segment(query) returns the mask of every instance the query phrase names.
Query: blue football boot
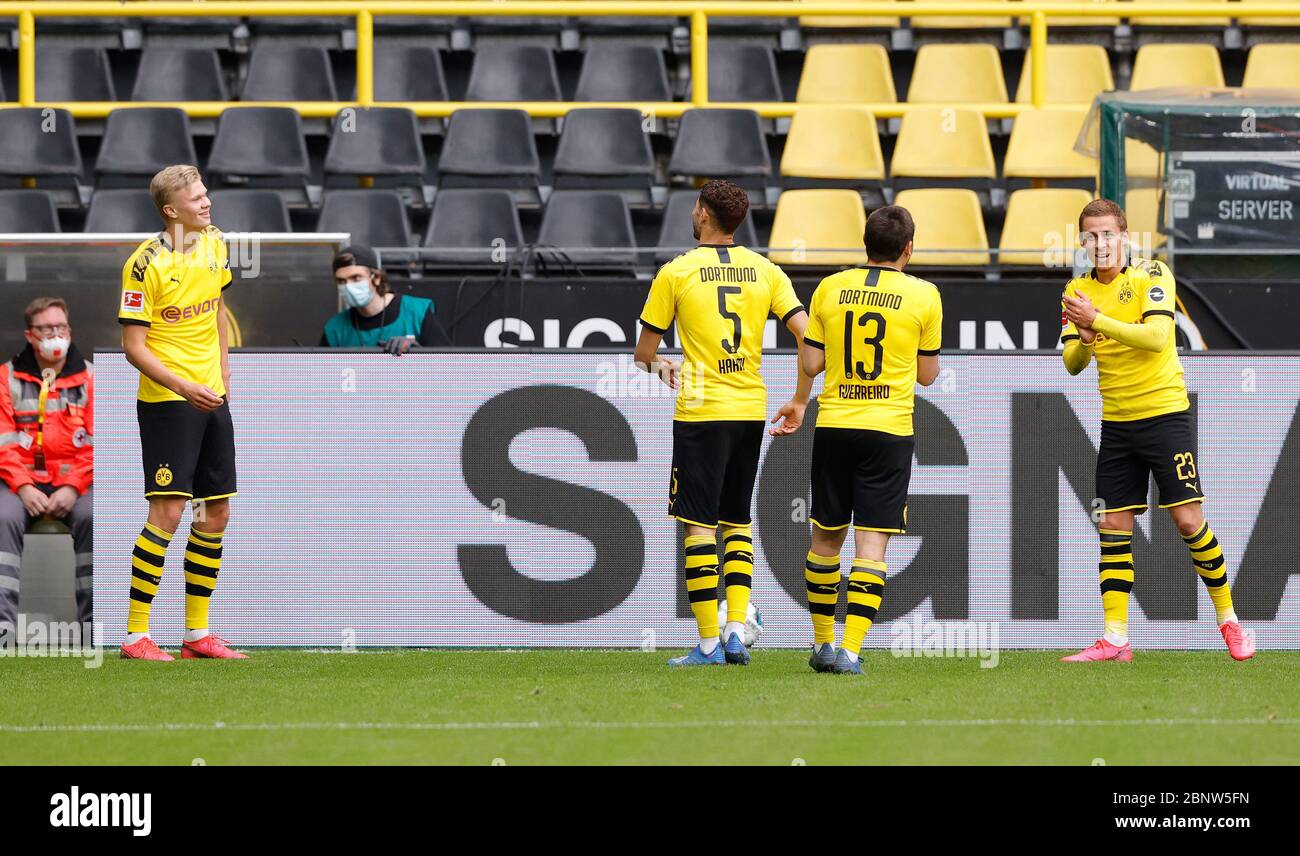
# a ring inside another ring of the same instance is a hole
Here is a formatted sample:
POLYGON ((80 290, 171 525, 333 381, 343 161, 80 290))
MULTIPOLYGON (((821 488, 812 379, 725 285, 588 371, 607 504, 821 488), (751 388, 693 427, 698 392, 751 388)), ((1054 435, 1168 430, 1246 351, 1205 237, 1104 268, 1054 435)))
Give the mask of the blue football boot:
POLYGON ((827 673, 831 672, 835 666, 837 651, 833 642, 826 642, 814 645, 809 660, 810 667, 816 672, 827 673))
POLYGON ((751 658, 748 650, 737 634, 733 632, 728 638, 724 646, 721 646, 724 651, 725 662, 734 665, 748 665, 751 658))
POLYGON ((858 660, 851 660, 848 656, 845 650, 841 648, 836 655, 832 671, 836 674, 857 675, 859 676, 863 674, 860 657, 858 660))
POLYGON ((670 659, 667 665, 674 666, 692 666, 725 665, 727 661, 721 643, 714 648, 712 653, 706 655, 698 645, 687 654, 683 656, 670 659))

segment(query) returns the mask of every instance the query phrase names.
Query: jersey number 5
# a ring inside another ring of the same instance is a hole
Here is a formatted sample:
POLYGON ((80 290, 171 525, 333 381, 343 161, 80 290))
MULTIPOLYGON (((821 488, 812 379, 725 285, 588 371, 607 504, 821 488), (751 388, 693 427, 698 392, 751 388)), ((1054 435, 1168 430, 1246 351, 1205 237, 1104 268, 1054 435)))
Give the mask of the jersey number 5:
POLYGON ((850 379, 856 375, 859 379, 869 381, 877 379, 883 368, 883 340, 886 328, 886 320, 881 314, 872 312, 864 313, 854 321, 854 313, 850 311, 845 313, 844 334, 844 377, 850 379), (872 320, 876 323, 874 335, 867 336, 861 341, 872 347, 872 359, 870 371, 866 369, 863 362, 853 360, 854 326, 866 328, 872 320))
POLYGON ((738 286, 719 286, 717 292, 719 314, 731 321, 733 325, 733 339, 729 341, 723 338, 720 343, 724 351, 729 354, 735 354, 741 349, 742 323, 738 314, 729 310, 726 303, 727 295, 732 294, 740 294, 743 290, 738 286))

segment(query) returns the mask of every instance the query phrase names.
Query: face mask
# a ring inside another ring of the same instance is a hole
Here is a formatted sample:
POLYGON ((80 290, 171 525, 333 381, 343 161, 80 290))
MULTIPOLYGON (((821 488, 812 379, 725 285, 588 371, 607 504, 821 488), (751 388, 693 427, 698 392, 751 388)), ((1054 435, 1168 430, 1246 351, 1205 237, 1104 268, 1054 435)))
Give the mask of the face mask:
POLYGON ((38 347, 41 354, 47 361, 55 361, 61 359, 66 356, 71 341, 66 337, 57 336, 40 340, 38 347))
POLYGON ((352 282, 339 286, 340 296, 346 305, 352 308, 359 309, 367 305, 375 297, 372 287, 368 279, 352 282))

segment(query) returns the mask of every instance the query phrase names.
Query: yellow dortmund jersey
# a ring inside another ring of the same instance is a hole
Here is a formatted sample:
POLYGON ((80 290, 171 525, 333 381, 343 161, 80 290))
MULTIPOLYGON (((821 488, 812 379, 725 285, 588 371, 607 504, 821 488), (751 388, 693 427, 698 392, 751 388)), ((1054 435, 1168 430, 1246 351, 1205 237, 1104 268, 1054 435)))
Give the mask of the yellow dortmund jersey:
POLYGON ((871 265, 835 273, 821 281, 812 298, 804 343, 826 350, 825 386, 818 400, 817 427, 868 429, 900 436, 913 435, 914 390, 917 374, 917 355, 937 355, 941 346, 942 302, 935 285, 888 267, 871 265))
MULTIPOLYGON (((162 233, 142 243, 124 264, 118 318, 121 323, 148 326, 147 347, 171 372, 186 380, 203 384, 222 397, 226 392, 221 374, 218 309, 221 293, 231 282, 226 243, 218 229, 210 225, 195 238, 190 253, 176 252, 162 233)), ((185 400, 141 373, 138 391, 138 400, 146 402, 185 400)))
MULTIPOLYGON (((1103 421, 1132 421, 1185 410, 1189 407, 1182 367, 1178 357, 1175 336, 1171 335, 1164 348, 1158 353, 1132 348, 1098 333, 1094 348, 1103 407, 1103 421)), ((1103 285, 1094 278, 1094 271, 1067 283, 1066 293, 1086 295, 1101 314, 1123 323, 1139 323, 1152 316, 1175 317, 1175 279, 1164 262, 1132 259, 1112 282, 1103 285)), ((1062 343, 1079 337, 1074 323, 1067 323, 1062 332, 1062 343)))
POLYGON ((760 373, 764 327, 770 313, 784 321, 803 309, 788 278, 781 269, 761 255, 740 246, 706 244, 684 253, 662 267, 653 282, 639 322, 645 327, 663 334, 676 321, 684 360, 674 419, 684 421, 721 421, 766 420, 766 389, 760 373))

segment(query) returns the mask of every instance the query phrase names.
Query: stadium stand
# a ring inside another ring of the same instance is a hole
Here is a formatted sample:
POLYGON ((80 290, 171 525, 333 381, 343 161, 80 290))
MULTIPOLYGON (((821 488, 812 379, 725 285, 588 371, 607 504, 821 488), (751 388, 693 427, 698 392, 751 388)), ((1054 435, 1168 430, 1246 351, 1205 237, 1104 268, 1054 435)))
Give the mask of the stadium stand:
POLYGON ((1068 266, 1072 263, 1076 244, 1066 240, 1077 234, 1077 221, 1079 213, 1093 197, 1092 193, 1077 189, 1042 188, 1017 190, 1010 195, 1007 205, 1006 219, 1001 233, 999 263, 1003 265, 1068 266), (1016 250, 1034 250, 1037 252, 1013 252, 1016 250))
MULTIPOLYGON (((731 177, 751 190, 753 242, 770 238, 784 195, 810 189, 854 190, 869 208, 914 190, 957 189, 977 192, 983 235, 1003 247, 1011 215, 1006 194, 1028 189, 1092 189, 1098 164, 1073 148, 1092 97, 1116 87, 1218 86, 1295 87, 1300 75, 1300 23, 1280 16, 1236 14, 1227 2, 1222 18, 1048 16, 1043 103, 1034 106, 1027 14, 967 17, 799 16, 797 5, 786 18, 711 17, 708 28, 708 100, 756 109, 702 107, 660 115, 640 115, 641 105, 691 101, 693 90, 689 19, 668 17, 375 17, 373 96, 382 105, 338 114, 342 106, 318 104, 357 96, 357 26, 352 16, 37 18, 36 97, 40 101, 115 101, 118 92, 157 108, 56 114, 53 133, 39 132, 40 108, 0 109, 0 186, 43 189, 55 200, 61 229, 81 232, 90 205, 104 223, 105 190, 134 186, 164 162, 197 162, 222 205, 217 220, 315 232, 336 189, 401 188, 403 233, 456 245, 448 204, 483 206, 465 217, 507 224, 507 241, 538 241, 551 194, 579 189, 612 191, 630 205, 643 273, 651 266, 649 247, 681 234, 679 194, 705 177, 731 177), (520 110, 476 108, 475 101, 552 103, 630 101, 624 109, 590 108, 557 121, 565 107, 535 118, 520 110), (1009 92, 1024 110, 991 121, 966 105, 1007 105, 1009 92), (209 112, 186 117, 174 102, 230 104, 218 119, 209 112), (243 105, 266 100, 301 104, 298 110, 243 105), (773 113, 766 104, 823 105, 773 113), (511 206, 500 195, 444 192, 507 189, 511 206), (463 109, 432 111, 426 105, 449 102, 463 109), (901 103, 906 116, 883 108, 901 103)), ((1161 160, 1151 147, 1129 138, 1125 163, 1135 193, 1155 187, 1161 160)), ((0 99, 17 96, 17 52, 0 49, 0 99)), ((1153 225, 1159 198, 1140 193, 1137 203, 1153 225)), ((16 44, 15 21, 0 24, 8 44, 16 44)), ((965 204, 954 220, 969 225, 965 204)))
POLYGON ((318 225, 317 232, 349 232, 358 242, 374 247, 409 247, 412 243, 412 235, 402 198, 395 191, 372 189, 334 190, 325 194, 318 225))
POLYGON ((844 189, 808 190, 790 190, 782 194, 778 202, 769 245, 773 248, 768 257, 775 263, 785 265, 839 266, 865 263, 864 230, 867 216, 858 193, 844 189))
POLYGON ((423 246, 431 249, 423 254, 423 260, 435 266, 459 267, 470 266, 499 266, 499 260, 493 260, 494 249, 515 249, 524 243, 523 232, 518 212, 509 191, 494 189, 450 189, 440 192, 436 197, 429 225, 423 240, 423 246))
POLYGON ((61 231, 55 203, 50 194, 40 190, 0 190, 0 233, 19 233, 23 232, 42 233, 57 232, 61 231))
POLYGON ((637 261, 636 244, 631 216, 626 200, 619 193, 604 191, 559 190, 552 194, 543 217, 538 243, 542 246, 559 250, 563 258, 583 267, 630 269, 637 261))
POLYGON ((159 216, 151 195, 147 189, 100 189, 94 193, 87 212, 85 231, 95 233, 126 233, 137 232, 150 233, 159 231, 159 216))
POLYGON ((252 232, 256 231, 275 233, 292 231, 288 209, 282 196, 273 190, 211 190, 210 197, 214 211, 218 213, 221 227, 225 232, 252 232))
POLYGON ((972 190, 953 188, 928 188, 901 191, 896 197, 895 203, 908 209, 917 225, 914 240, 915 251, 911 261, 913 266, 985 266, 989 264, 988 240, 977 194, 972 190))

